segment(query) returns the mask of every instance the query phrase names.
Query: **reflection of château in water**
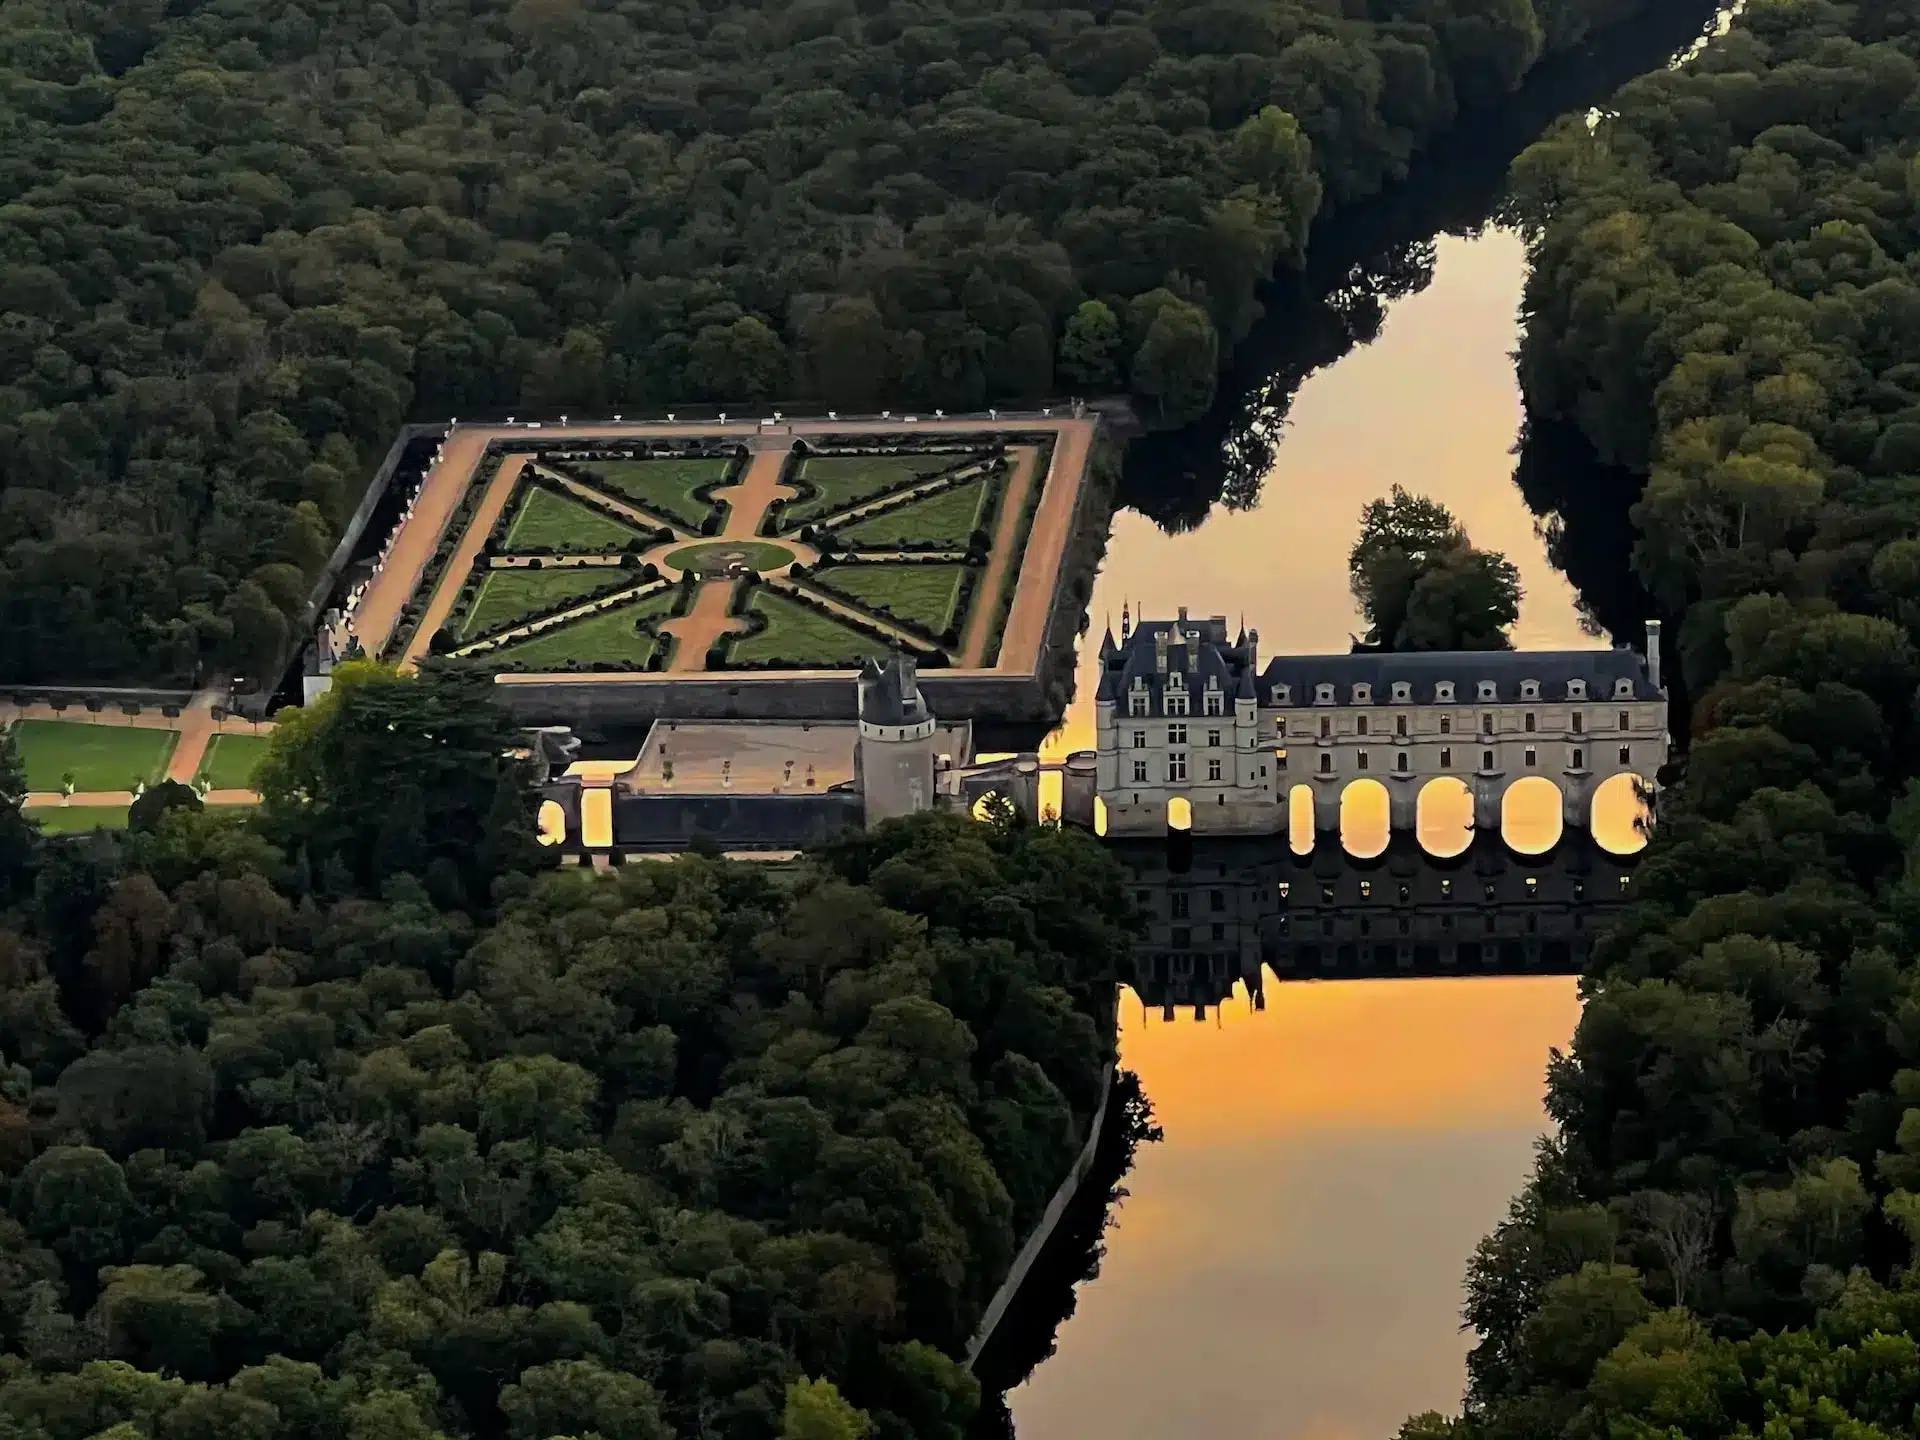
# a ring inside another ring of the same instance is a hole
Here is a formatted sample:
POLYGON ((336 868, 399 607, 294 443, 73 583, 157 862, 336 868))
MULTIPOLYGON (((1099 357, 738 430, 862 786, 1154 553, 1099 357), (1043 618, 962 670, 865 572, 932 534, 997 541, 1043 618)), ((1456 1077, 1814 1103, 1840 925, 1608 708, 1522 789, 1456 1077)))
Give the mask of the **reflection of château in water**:
POLYGON ((1582 836, 1569 837, 1545 858, 1518 857, 1491 834, 1478 834, 1468 851, 1446 860, 1429 856, 1411 836, 1396 835, 1384 855, 1363 862, 1330 845, 1300 857, 1281 843, 1260 840, 1120 841, 1109 848, 1128 872, 1131 896, 1145 919, 1133 956, 1133 987, 1146 1005, 1171 1020, 1175 1007, 1220 1005, 1244 981, 1256 1008, 1264 1008, 1263 965, 1283 979, 1577 973, 1585 966, 1592 938, 1625 903, 1634 860, 1609 854, 1582 836))

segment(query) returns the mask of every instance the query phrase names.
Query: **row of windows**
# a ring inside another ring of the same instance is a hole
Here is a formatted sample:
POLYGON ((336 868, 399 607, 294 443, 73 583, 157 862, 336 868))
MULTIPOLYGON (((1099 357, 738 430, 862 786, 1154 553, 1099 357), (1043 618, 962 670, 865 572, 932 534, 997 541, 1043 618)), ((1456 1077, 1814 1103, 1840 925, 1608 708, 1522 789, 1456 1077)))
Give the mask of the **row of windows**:
MULTIPOLYGON (((1184 724, 1174 724, 1167 727, 1166 744, 1181 746, 1188 744, 1188 730, 1184 724)), ((1143 749, 1147 747, 1148 739, 1148 731, 1136 730, 1131 733, 1132 749, 1143 749)), ((1206 731, 1206 745, 1210 748, 1219 748, 1222 744, 1222 731, 1215 729, 1206 731)))
MULTIPOLYGON (((1570 751, 1570 769, 1578 771, 1586 768, 1584 747, 1573 747, 1570 751)), ((1333 752, 1319 752, 1319 773, 1333 773, 1335 759, 1333 752)), ((1409 773, 1411 768, 1408 752, 1400 751, 1395 754, 1394 772, 1409 773)), ((1452 747, 1442 747, 1439 752, 1439 768, 1446 771, 1453 768, 1452 747)), ((1495 767, 1495 751, 1482 750, 1481 770, 1492 771, 1495 767)), ((1370 751, 1355 751, 1357 768, 1363 771, 1370 770, 1370 751)), ((1538 761, 1538 750, 1530 746, 1524 749, 1524 765, 1536 768, 1538 761)), ((1631 746, 1621 746, 1618 750, 1618 763, 1623 766, 1631 765, 1631 746)), ((1287 753, 1279 750, 1275 755, 1280 769, 1287 769, 1287 753)))
MULTIPOLYGON (((1175 889, 1166 892, 1169 916, 1174 919, 1191 918, 1194 907, 1194 891, 1175 889)), ((1228 910, 1226 892, 1219 889, 1208 889, 1206 909, 1215 914, 1228 910)), ((1136 904, 1147 910, 1156 910, 1153 890, 1142 888, 1135 891, 1136 904)), ((1527 876, 1523 893, 1525 899, 1539 899, 1541 894, 1539 877, 1527 876)), ((1494 883, 1482 882, 1482 899, 1488 904, 1499 904, 1501 894, 1494 883)), ((1587 898, 1585 881, 1574 881, 1565 897, 1577 903, 1587 898)), ((1321 904, 1332 905, 1339 904, 1334 886, 1323 883, 1320 887, 1321 904)), ((1397 899, 1402 904, 1414 903, 1411 886, 1401 881, 1397 886, 1397 899)), ((1364 902, 1374 899, 1374 886, 1371 880, 1360 880, 1359 899, 1364 902)), ((1440 880, 1441 898, 1453 898, 1455 886, 1451 877, 1440 880)), ((1292 882, 1280 881, 1276 888, 1283 903, 1291 898, 1292 882)), ((1617 888, 1624 894, 1629 890, 1630 876, 1620 875, 1617 888)))
MULTIPOLYGON (((1351 686, 1351 704, 1373 704, 1372 686, 1366 683, 1357 683, 1351 686)), ((1453 703, 1456 698, 1454 682, 1438 682, 1435 687, 1434 703, 1453 703)), ((1314 704, 1334 703, 1336 687, 1330 683, 1320 683, 1314 687, 1314 704)), ((1567 681, 1566 699, 1588 699, 1588 687, 1584 678, 1567 681)), ((1483 679, 1476 684, 1476 698, 1483 700, 1499 699, 1497 682, 1483 679)), ((1408 702, 1413 698, 1410 682, 1392 682, 1390 693, 1392 702, 1408 702)), ((1519 698, 1526 700, 1541 699, 1541 683, 1537 680, 1522 680, 1519 698)), ((1272 687, 1270 704, 1292 704, 1291 687, 1285 683, 1272 687)), ((1619 678, 1613 683, 1614 698, 1631 698, 1634 692, 1631 678, 1619 678)))
MULTIPOLYGON (((1295 717, 1289 730, 1289 721, 1283 716, 1276 721, 1276 735, 1311 736, 1313 723, 1304 717, 1295 717)), ((1497 716, 1492 711, 1480 715, 1480 732, 1486 734, 1497 733, 1497 716)), ((1320 738, 1333 738, 1332 716, 1321 715, 1318 719, 1318 734, 1320 738)), ((1409 734, 1409 717, 1403 714, 1394 717, 1393 735, 1404 736, 1409 734)), ((1585 712, 1574 711, 1570 716, 1571 733, 1583 733, 1585 729, 1585 712)), ((1526 732, 1534 732, 1538 729, 1536 712, 1524 712, 1522 729, 1526 732)), ((1364 714, 1356 717, 1356 735, 1370 735, 1370 718, 1364 714)), ((1439 718, 1439 734, 1453 734, 1453 716, 1444 715, 1439 718)), ((1632 728, 1630 711, 1620 711, 1617 715, 1617 729, 1628 730, 1632 728)))
MULTIPOLYGON (((1190 697, 1184 692, 1171 688, 1162 697, 1162 713, 1167 716, 1186 716, 1190 714, 1190 697)), ((1150 696, 1144 687, 1144 681, 1136 679, 1134 688, 1129 695, 1128 713, 1132 717, 1143 717, 1150 713, 1150 696)), ((1210 717, 1224 716, 1224 695, 1218 691, 1208 691, 1203 696, 1202 715, 1210 717)))

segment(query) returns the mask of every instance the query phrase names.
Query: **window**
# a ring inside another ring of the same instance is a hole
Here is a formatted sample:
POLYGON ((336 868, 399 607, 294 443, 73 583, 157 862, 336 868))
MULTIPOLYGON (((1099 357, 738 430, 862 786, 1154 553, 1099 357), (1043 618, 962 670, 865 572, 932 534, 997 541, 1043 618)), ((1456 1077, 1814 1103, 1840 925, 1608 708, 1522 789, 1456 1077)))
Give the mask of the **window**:
POLYGON ((1633 691, 1632 681, 1627 678, 1622 678, 1615 681, 1614 694, 1616 698, 1631 698, 1633 691))
POLYGON ((1619 758, 1618 763, 1623 766, 1627 766, 1631 764, 1631 751, 1629 746, 1620 746, 1618 753, 1619 758))
POLYGON ((1533 712, 1526 712, 1524 716, 1524 731, 1533 733, 1536 729, 1536 714, 1533 712))
POLYGON ((1526 747, 1524 754, 1524 762, 1527 767, 1535 767, 1537 762, 1537 753, 1535 747, 1526 747))
POLYGON ((1189 712, 1189 699, 1184 693, 1176 693, 1165 696, 1164 701, 1165 714, 1172 716, 1186 716, 1189 712))
POLYGON ((1214 922, 1211 927, 1211 937, 1215 942, 1224 941, 1225 937, 1225 927, 1222 923, 1214 922))
POLYGON ((1371 687, 1367 684, 1354 684, 1352 692, 1353 702, 1357 704, 1371 704, 1371 687))
POLYGON ((1495 729, 1495 716, 1491 713, 1483 713, 1481 717, 1481 729, 1483 734, 1493 734, 1495 729))
POLYGON ((1322 752, 1319 757, 1319 769, 1321 773, 1330 773, 1333 768, 1333 758, 1330 753, 1322 752))
POLYGON ((1330 703, 1334 700, 1333 693, 1334 687, 1330 684, 1321 684, 1316 687, 1316 703, 1330 703))
POLYGON ((1139 749, 1146 747, 1146 732, 1141 730, 1132 731, 1132 748, 1139 749))
POLYGON ((1169 894, 1171 918, 1181 919, 1190 917, 1190 895, 1183 891, 1174 891, 1169 894))
POLYGON ((1219 716, 1223 714, 1223 696, 1217 691, 1209 691, 1204 698, 1203 713, 1210 716, 1219 716))
POLYGON ((1526 680, 1522 682, 1521 693, 1523 699, 1539 699, 1539 682, 1535 680, 1526 680))
POLYGON ((1134 717, 1145 716, 1148 712, 1148 697, 1144 692, 1136 691, 1129 696, 1129 715, 1134 717))
POLYGON ((1220 737, 1222 733, 1218 730, 1208 730, 1208 742, 1209 747, 1218 748, 1221 742, 1220 737))
POLYGON ((1369 767, 1369 757, 1368 752, 1364 750, 1357 751, 1357 765, 1360 770, 1367 770, 1369 767))
POLYGON ((1222 770, 1221 761, 1217 759, 1208 759, 1208 773, 1207 777, 1210 782, 1220 782, 1222 778, 1222 770))
POLYGON ((1209 902, 1210 910, 1216 913, 1222 912, 1226 909, 1224 892, 1217 889, 1209 890, 1209 902))
POLYGON ((1494 769, 1494 752, 1491 750, 1483 750, 1482 770, 1491 771, 1494 769))
POLYGON ((1439 722, 1439 729, 1441 734, 1448 735, 1452 733, 1452 716, 1441 716, 1439 722))
POLYGON ((1577 771, 1584 768, 1584 754, 1581 748, 1576 747, 1572 751, 1572 761, 1571 768, 1577 771))
POLYGON ((1183 691, 1185 685, 1184 674, 1178 670, 1174 670, 1167 676, 1166 688, 1170 690, 1183 691))
POLYGON ((1132 774, 1133 782, 1137 784, 1148 783, 1148 763, 1144 760, 1134 760, 1132 768, 1132 774))
POLYGON ((1286 684, 1278 684, 1273 687, 1270 693, 1270 703, 1282 704, 1290 702, 1290 686, 1286 684))
POLYGON ((1451 769, 1451 751, 1450 747, 1443 747, 1440 752, 1440 767, 1443 769, 1451 769))
POLYGON ((1369 733, 1369 721, 1367 715, 1361 715, 1357 717, 1357 734, 1365 736, 1369 733))
POLYGON ((1584 726, 1584 717, 1583 712, 1575 711, 1570 715, 1570 726, 1572 733, 1578 734, 1583 732, 1584 726))
POLYGON ((1404 736, 1409 733, 1408 726, 1408 717, 1403 714, 1396 716, 1396 735, 1404 736))
POLYGON ((1582 679, 1573 679, 1568 682, 1568 697, 1574 699, 1586 699, 1586 682, 1582 679))
POLYGON ((1183 724, 1169 724, 1167 740, 1170 745, 1185 745, 1187 741, 1187 727, 1183 724))
POLYGON ((1436 701, 1440 703, 1451 703, 1454 699, 1454 685, 1450 682, 1439 682, 1436 687, 1436 701))
POLYGON ((1331 734, 1331 718, 1323 715, 1320 719, 1320 738, 1330 738, 1331 734))
POLYGON ((1410 699, 1410 685, 1406 682, 1395 682, 1392 688, 1392 698, 1396 701, 1404 702, 1410 699))
MULTIPOLYGON (((1275 769, 1284 770, 1288 768, 1288 752, 1284 749, 1275 750, 1275 769)), ((1267 774, 1264 765, 1261 772, 1263 777, 1267 774)))
POLYGON ((1186 781, 1187 776, 1187 756, 1183 753, 1176 753, 1168 755, 1167 766, 1167 779, 1170 783, 1186 781))
POLYGON ((1408 772, 1409 767, 1409 757, 1406 751, 1399 751, 1396 756, 1396 771, 1402 773, 1408 772))
POLYGON ((1497 698, 1495 682, 1485 680, 1478 682, 1478 697, 1483 700, 1492 700, 1497 698))
POLYGON ((1617 728, 1624 731, 1631 729, 1631 716, 1629 711, 1623 711, 1618 712, 1618 721, 1617 728))

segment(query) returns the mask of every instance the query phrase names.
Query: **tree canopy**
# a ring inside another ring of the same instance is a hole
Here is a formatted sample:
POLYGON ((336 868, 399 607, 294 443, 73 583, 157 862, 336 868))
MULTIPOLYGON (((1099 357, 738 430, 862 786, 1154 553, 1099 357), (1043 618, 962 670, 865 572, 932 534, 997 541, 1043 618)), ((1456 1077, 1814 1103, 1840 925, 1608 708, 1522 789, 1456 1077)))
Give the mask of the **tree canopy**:
MULTIPOLYGON (((404 679, 368 666, 288 728, 273 752, 273 800, 255 819, 176 804, 120 836, 28 836, 25 856, 0 849, 11 898, 0 906, 0 1425, 7 1440, 357 1440, 448 1437, 777 1440, 959 1440, 980 1396, 959 1357, 1021 1242, 1083 1144, 1113 1049, 1114 966, 1131 919, 1116 867, 1091 838, 1055 828, 987 825, 931 814, 858 835, 781 870, 708 859, 543 871, 527 850, 498 853, 482 873, 447 866, 438 826, 473 851, 496 804, 493 783, 440 766, 436 754, 491 743, 457 676, 404 679), (403 764, 418 798, 392 811, 433 821, 401 845, 363 809, 397 774, 403 764), (369 836, 382 859, 365 869, 343 857, 369 836), (358 786, 338 765, 373 766, 358 786)), ((0 763, 0 844, 22 818, 0 763)))
POLYGON ((1516 568, 1503 554, 1475 550, 1463 528, 1444 505, 1395 485, 1389 497, 1369 502, 1362 512, 1360 532, 1348 555, 1352 591, 1370 628, 1365 643, 1390 651, 1481 650, 1510 648, 1506 630, 1517 620, 1522 593, 1516 568))
POLYGON ((1408 1440, 1512 1440, 1551 1434, 1641 1438, 1911 1435, 1920 1394, 1920 973, 1920 796, 1915 760, 1920 494, 1920 327, 1920 231, 1911 116, 1920 85, 1920 10, 1910 0, 1754 5, 1692 64, 1629 84, 1593 123, 1569 122, 1521 158, 1514 180, 1533 255, 1520 374, 1534 414, 1578 427, 1607 460, 1644 471, 1633 563, 1677 629, 1692 741, 1634 882, 1635 908, 1597 947, 1574 1044, 1550 1069, 1549 1108, 1557 1126, 1530 1185, 1472 1263, 1466 1317, 1479 1334, 1464 1417, 1412 1420, 1408 1440))
POLYGON ((9 97, 0 220, 0 681, 185 680, 206 666, 264 676, 286 656, 311 586, 398 424, 410 417, 632 412, 679 402, 760 403, 777 396, 846 410, 909 402, 957 410, 1081 389, 1131 387, 1153 424, 1182 424, 1207 407, 1217 368, 1259 314, 1258 283, 1300 258, 1315 214, 1378 189, 1466 106, 1496 104, 1542 54, 1641 7, 1643 0, 1247 0, 1069 9, 947 0, 480 0, 455 10, 408 4, 157 5, 146 0, 29 0, 0 19, 0 81, 9 97))

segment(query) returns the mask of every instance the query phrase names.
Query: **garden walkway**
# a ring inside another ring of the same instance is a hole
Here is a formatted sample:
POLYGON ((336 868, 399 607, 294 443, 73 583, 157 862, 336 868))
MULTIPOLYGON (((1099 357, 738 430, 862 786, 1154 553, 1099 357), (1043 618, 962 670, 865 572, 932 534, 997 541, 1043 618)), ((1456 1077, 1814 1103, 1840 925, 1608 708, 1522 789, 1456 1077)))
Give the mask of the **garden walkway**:
POLYGON ((649 531, 664 528, 672 530, 677 537, 697 538, 697 532, 690 532, 684 526, 661 513, 598 488, 583 483, 537 463, 534 468, 539 475, 561 486, 590 506, 608 510, 649 531))
POLYGON ((975 461, 952 471, 944 472, 926 481, 848 506, 827 515, 812 523, 830 529, 846 524, 861 522, 890 512, 912 502, 939 494, 979 480, 985 474, 988 461, 975 461))
POLYGON ((764 582, 767 588, 804 598, 832 611, 837 617, 850 622, 860 629, 877 633, 912 650, 925 651, 929 641, 876 612, 867 610, 833 593, 790 580, 768 578, 764 582))
POLYGON ((728 613, 735 581, 729 578, 704 581, 696 591, 694 605, 685 615, 662 621, 658 629, 674 637, 675 647, 667 669, 668 673, 700 672, 706 669, 707 656, 712 646, 724 635, 740 633, 746 628, 746 620, 728 613))
MULTIPOLYGON (((506 508, 529 458, 525 454, 508 456, 502 462, 437 583, 402 658, 401 669, 412 669, 427 652, 433 635, 446 620, 478 554, 506 508)), ((374 590, 369 589, 355 615, 355 628, 369 654, 381 653, 364 638, 369 632, 361 629, 361 621, 374 590)), ((417 502, 414 522, 405 528, 414 531, 420 516, 417 502)), ((383 576, 393 569, 397 554, 390 557, 383 576)), ((391 637, 391 621, 381 643, 391 637)))
POLYGON ((622 603, 642 598, 668 588, 668 581, 657 579, 649 581, 639 581, 630 588, 595 597, 567 610, 524 622, 512 629, 482 639, 450 652, 456 659, 487 652, 513 642, 534 636, 561 625, 622 603))

